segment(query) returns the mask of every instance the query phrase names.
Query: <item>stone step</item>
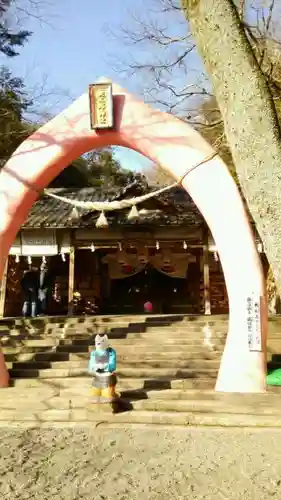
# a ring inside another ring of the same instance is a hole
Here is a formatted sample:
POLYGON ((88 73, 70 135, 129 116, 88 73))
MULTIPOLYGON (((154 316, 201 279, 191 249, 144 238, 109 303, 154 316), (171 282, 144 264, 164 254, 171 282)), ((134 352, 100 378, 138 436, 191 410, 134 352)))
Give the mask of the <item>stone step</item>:
MULTIPOLYGON (((26 334, 45 336, 43 335, 53 336, 65 334, 71 336, 85 334, 94 336, 98 333, 106 333, 110 335, 134 333, 149 333, 157 335, 172 333, 175 334, 188 334, 192 335, 205 333, 205 325, 179 325, 149 325, 145 323, 138 323, 127 325, 122 323, 104 327, 103 325, 92 328, 82 325, 76 328, 59 327, 55 327, 43 329, 29 328, 22 328, 0 329, 0 338, 7 335, 19 336, 20 335, 28 335, 26 334)), ((218 333, 227 334, 227 325, 225 324, 213 326, 209 328, 213 335, 218 333)), ((276 333, 281 330, 281 327, 276 333)))
MULTIPOLYGON (((13 355, 38 353, 42 354, 46 353, 46 356, 53 352, 64 354, 69 353, 77 354, 82 353, 88 353, 90 345, 88 342, 78 343, 66 341, 57 342, 49 339, 46 341, 36 340, 32 340, 20 343, 14 343, 2 346, 2 352, 5 354, 13 356, 13 355)), ((179 349, 179 345, 172 342, 165 341, 160 344, 157 342, 140 342, 134 343, 125 341, 115 340, 109 344, 116 349, 118 354, 136 352, 140 354, 151 353, 159 354, 159 351, 168 355, 169 352, 175 352, 176 349, 179 349)), ((208 353, 220 356, 223 350, 224 345, 197 344, 190 344, 184 342, 180 344, 180 350, 183 355, 188 353, 192 354, 204 355, 204 353, 208 353)), ((280 347, 268 345, 268 355, 281 356, 281 342, 280 347)))
MULTIPOLYGON (((219 360, 185 359, 181 359, 175 358, 166 360, 164 357, 162 360, 158 358, 144 359, 140 360, 140 358, 133 360, 127 357, 123 358, 119 358, 117 370, 120 372, 127 369, 152 369, 159 368, 163 369, 167 368, 200 369, 213 369, 218 370, 220 362, 219 360)), ((17 370, 36 370, 55 369, 53 370, 62 369, 80 369, 87 370, 88 364, 88 359, 79 359, 77 360, 55 361, 42 361, 34 360, 27 362, 7 362, 6 364, 7 368, 17 370)), ((281 366, 280 362, 277 366, 281 366)))
MULTIPOLYGON (((71 334, 76 333, 74 332, 82 333, 83 331, 91 334, 95 334, 96 330, 104 330, 106 333, 106 329, 108 328, 108 332, 112 332, 125 329, 133 332, 136 331, 149 331, 157 333, 178 331, 179 332, 201 332, 206 329, 207 325, 203 324, 184 323, 182 322, 167 324, 159 322, 159 323, 136 322, 132 323, 121 323, 111 324, 109 327, 102 325, 97 325, 93 328, 85 327, 82 324, 79 328, 75 327, 64 328, 56 331, 65 331, 71 334)), ((227 332, 228 324, 226 323, 217 323, 216 325, 207 327, 213 332, 220 331, 224 333, 227 332)), ((53 328, 50 331, 54 332, 57 329, 53 328)))
MULTIPOLYGON (((201 332, 170 331, 152 332, 153 331, 134 332, 127 330, 119 330, 108 333, 108 337, 111 341, 124 339, 133 341, 137 339, 141 339, 156 342, 164 341, 182 342, 184 341, 190 343, 203 342, 207 340, 215 343, 217 342, 224 343, 226 339, 226 334, 222 332, 216 332, 209 336, 201 332)), ((87 341, 94 343, 95 334, 87 333, 84 331, 80 333, 74 332, 71 334, 67 332, 64 334, 61 332, 56 332, 52 334, 45 334, 41 335, 37 333, 21 333, 21 334, 10 332, 8 334, 0 336, 0 344, 3 345, 7 344, 10 340, 14 342, 18 341, 19 342, 33 340, 37 340, 43 342, 46 340, 49 342, 56 341, 63 339, 70 341, 83 342, 87 341)), ((267 341, 267 345, 273 344, 271 345, 281 344, 281 331, 277 333, 269 335, 267 341)))
POLYGON ((255 414, 225 413, 203 412, 174 412, 152 411, 131 411, 115 414, 105 411, 101 412, 94 408, 91 409, 75 409, 59 410, 51 409, 40 411, 12 410, 4 409, 0 410, 0 427, 11 427, 11 426, 27 428, 32 427, 42 428, 67 426, 74 427, 87 424, 92 427, 95 424, 108 427, 108 426, 141 425, 150 425, 192 427, 206 426, 215 427, 244 427, 255 428, 259 427, 272 428, 281 428, 281 416, 275 414, 271 415, 255 414))
MULTIPOLYGON (((49 344, 50 342, 56 343, 64 340, 69 343, 73 342, 86 343, 94 343, 94 336, 90 335, 76 335, 72 337, 68 337, 67 335, 44 335, 40 336, 39 334, 15 334, 11 333, 10 335, 5 335, 0 338, 0 345, 9 345, 9 342, 15 344, 16 342, 26 344, 37 341, 41 343, 45 341, 49 344)), ((115 340, 122 340, 131 339, 135 341, 141 338, 141 333, 129 333, 131 334, 123 333, 112 333, 108 335, 108 339, 115 340)))
MULTIPOLYGON (((201 327, 207 324, 214 330, 219 326, 226 327, 228 320, 228 316, 214 316, 210 317, 202 316, 170 316, 162 315, 147 317, 143 315, 135 316, 109 316, 105 317, 99 316, 78 318, 56 317, 37 318, 33 320, 13 319, 5 319, 0 321, 0 331, 8 331, 12 329, 23 329, 27 331, 34 330, 39 330, 43 332, 50 331, 56 329, 73 329, 77 328, 81 329, 85 328, 90 329, 95 327, 100 328, 119 326, 125 326, 145 323, 147 327, 154 326, 166 327, 178 326, 201 327)), ((273 317, 269 319, 269 332, 281 332, 281 317, 273 317)))
MULTIPOLYGON (((147 350, 147 348, 140 349, 135 346, 131 348, 123 347, 118 349, 118 364, 126 362, 132 363, 165 362, 170 363, 172 361, 175 367, 178 361, 205 363, 205 361, 215 361, 219 363, 222 355, 222 350, 218 351, 213 351, 206 348, 195 350, 187 350, 175 351, 165 348, 165 351, 159 351, 159 349, 153 349, 147 350)), ((50 362, 52 363, 57 362, 76 361, 89 360, 89 353, 87 348, 85 352, 69 353, 70 352, 51 351, 23 352, 16 350, 13 352, 4 353, 6 363, 50 362)), ((281 354, 275 354, 267 353, 267 361, 276 364, 281 364, 281 354)))
MULTIPOLYGON (((152 331, 157 330, 166 330, 178 329, 194 331, 200 331, 204 328, 208 327, 212 331, 221 330, 226 331, 228 327, 228 322, 219 322, 215 321, 211 322, 205 320, 200 322, 185 322, 181 321, 173 322, 167 322, 161 321, 153 322, 134 320, 130 322, 122 320, 123 321, 113 321, 106 323, 101 322, 94 324, 87 323, 71 324, 46 324, 42 327, 30 324, 26 324, 3 327, 0 322, 0 333, 11 331, 24 331, 29 332, 29 331, 46 333, 56 331, 79 331, 95 332, 96 329, 109 329, 109 331, 113 328, 134 328, 139 326, 141 328, 151 328, 152 331)), ((269 332, 277 332, 281 330, 281 321, 275 324, 269 322, 269 332)))
MULTIPOLYGON (((146 315, 114 315, 100 316, 95 315, 91 316, 45 316, 33 318, 24 318, 20 317, 14 318, 4 318, 0 320, 1 327, 10 326, 30 326, 45 327, 49 325, 63 325, 67 324, 71 325, 80 324, 111 323, 117 322, 144 321, 153 319, 157 320, 162 318, 166 320, 173 317, 169 315, 165 316, 157 315, 150 318, 146 315)), ((178 316, 179 321, 183 316, 178 316)))
MULTIPOLYGON (((18 386, 10 387, 0 390, 0 407, 7 401, 14 402, 20 401, 24 402, 29 401, 47 401, 52 398, 56 398, 60 397, 64 399, 82 398, 82 399, 91 397, 91 379, 84 379, 85 385, 75 384, 69 387, 57 387, 45 385, 42 392, 42 384, 30 388, 18 386)), ((205 400, 219 399, 228 395, 211 390, 183 389, 175 389, 171 388, 167 389, 159 387, 159 390, 141 388, 137 389, 124 388, 118 384, 118 391, 122 397, 133 400, 152 399, 192 400, 196 399, 205 400)), ((267 393, 259 395, 262 400, 267 397, 267 393)), ((234 394, 233 397, 241 397, 241 395, 234 394)), ((276 395, 277 399, 280 397, 276 395)))
MULTIPOLYGON (((173 379, 169 378, 153 379, 151 376, 146 378, 123 378, 118 380, 117 389, 119 391, 130 390, 144 390, 146 391, 151 390, 176 389, 180 390, 193 389, 213 389, 215 384, 215 380, 208 378, 195 379, 193 378, 179 379, 181 378, 173 379)), ((82 377, 45 378, 26 378, 12 379, 11 382, 16 389, 26 390, 27 389, 40 388, 44 393, 46 389, 60 390, 67 389, 71 391, 77 390, 79 391, 83 388, 91 388, 92 378, 88 376, 82 377)), ((7 389, 3 389, 5 392, 7 389)))
MULTIPOLYGON (((109 343, 112 347, 116 348, 118 354, 131 353, 137 355, 142 354, 169 355, 170 351, 172 353, 178 352, 179 354, 186 355, 188 354, 202 356, 206 353, 220 356, 223 351, 224 345, 216 346, 208 343, 195 345, 183 343, 179 345, 173 342, 163 341, 161 344, 148 342, 137 342, 137 343, 126 341, 115 340, 109 343)), ((32 345, 21 345, 20 343, 15 345, 4 345, 1 349, 5 355, 36 354, 48 355, 54 352, 64 355, 65 353, 84 354, 89 353, 90 344, 86 342, 80 343, 75 343, 67 341, 54 342, 53 340, 47 342, 48 346, 40 341, 34 340, 29 343, 32 345)), ((281 358, 281 342, 280 349, 269 344, 267 351, 269 356, 275 356, 281 358)))
MULTIPOLYGON (((195 341, 204 341, 205 338, 207 338, 203 333, 197 331, 195 332, 184 332, 180 330, 178 331, 173 330, 169 331, 154 332, 150 331, 136 332, 129 331, 127 330, 123 332, 119 330, 117 331, 113 331, 107 334, 108 338, 113 341, 116 339, 143 339, 145 340, 154 339, 160 342, 165 339, 169 340, 170 339, 174 341, 180 341, 184 339, 195 341)), ((59 336, 54 334, 54 338, 63 338, 71 340, 88 340, 94 343, 95 334, 93 335, 89 335, 84 332, 78 334, 75 332, 72 334, 68 334, 59 336)), ((225 343, 226 334, 218 332, 216 334, 208 338, 218 340, 222 339, 225 343)))
MULTIPOLYGON (((130 322, 146 321, 150 323, 160 322, 158 321, 167 322, 177 322, 179 321, 191 323, 199 323, 208 321, 208 323, 213 324, 220 322, 228 322, 228 315, 214 315, 210 316, 200 315, 176 314, 155 314, 149 315, 143 314, 129 315, 123 314, 125 315, 104 315, 80 316, 48 316, 33 318, 4 318, 0 320, 0 325, 5 326, 18 325, 16 326, 27 325, 35 325, 42 326, 55 323, 56 324, 85 324, 89 323, 93 324, 98 323, 109 323, 121 321, 130 322)), ((277 323, 281 321, 281 317, 275 316, 270 317, 270 321, 277 323)))
MULTIPOLYGON (((212 328, 208 331, 206 328, 180 327, 163 327, 159 328, 153 327, 148 327, 141 325, 132 325, 129 327, 112 327, 109 331, 101 330, 90 330, 83 327, 80 329, 69 330, 63 329, 56 329, 47 331, 29 330, 10 330, 0 332, 0 340, 8 336, 18 338, 22 338, 30 336, 39 338, 50 337, 60 338, 61 336, 70 337, 68 338, 79 337, 94 338, 97 333, 106 333, 109 338, 123 338, 129 335, 140 334, 145 337, 150 336, 162 337, 163 336, 172 336, 176 338, 184 336, 188 336, 192 338, 210 336, 210 338, 214 337, 225 338, 227 334, 227 328, 212 328)), ((274 341, 281 339, 281 327, 277 330, 269 330, 268 339, 272 339, 274 341)))
MULTIPOLYGON (((123 339, 115 338, 117 339, 109 339, 109 344, 112 346, 124 346, 131 345, 136 347, 139 346, 145 347, 146 346, 157 347, 158 349, 164 346, 182 346, 186 347, 188 346, 199 347, 211 344, 213 344, 216 346, 224 346, 225 342, 224 340, 220 341, 219 339, 213 339, 208 343, 206 340, 197 338, 198 339, 194 339, 187 337, 183 337, 179 339, 163 337, 162 339, 152 336, 146 338, 142 337, 138 334, 131 334, 134 335, 123 339)), ((60 339, 59 345, 73 345, 71 346, 80 345, 84 345, 93 346, 94 343, 89 339, 69 339, 60 339)))
MULTIPOLYGON (((107 334, 121 333, 148 332, 158 334, 163 334, 170 332, 185 334, 194 334, 199 333, 204 334, 205 331, 209 329, 213 336, 220 332, 225 336, 228 327, 227 323, 215 323, 213 326, 206 323, 181 323, 166 324, 162 322, 157 323, 135 322, 130 323, 122 322, 118 323, 98 324, 93 327, 82 323, 74 327, 70 325, 48 325, 44 328, 36 328, 32 326, 24 327, 6 328, 0 327, 0 337, 7 335, 34 334, 41 335, 51 335, 60 334, 77 335, 85 333, 89 335, 94 335, 99 332, 109 333, 107 334)), ((269 337, 278 338, 281 334, 281 322, 277 324, 269 323, 269 337)))
MULTIPOLYGON (((133 359, 127 356, 120 356, 118 360, 118 370, 128 368, 158 368, 172 367, 179 368, 179 367, 196 369, 201 368, 215 369, 219 368, 220 363, 220 359, 209 359, 195 358, 191 356, 183 356, 181 360, 176 354, 174 358, 156 357, 144 356, 141 360, 140 357, 133 359)), ((41 370, 50 368, 54 369, 67 368, 81 368, 86 369, 88 365, 88 358, 82 359, 78 355, 76 359, 56 360, 37 360, 10 362, 6 363, 8 367, 20 370, 23 369, 36 369, 41 370)), ((281 368, 281 362, 279 361, 270 360, 268 363, 268 369, 272 370, 281 368)))
MULTIPOLYGON (((275 399, 274 403, 270 400, 270 396, 268 401, 246 399, 243 403, 239 403, 234 399, 229 398, 227 401, 223 399, 219 400, 162 400, 161 399, 155 400, 152 399, 136 401, 131 402, 131 408, 137 411, 170 412, 214 413, 231 414, 266 415, 275 415, 280 421, 281 426, 281 402, 275 399)), ((62 409, 68 409, 66 399, 61 405, 62 409)))
MULTIPOLYGON (((164 339, 160 341, 158 339, 152 338, 146 339, 114 339, 110 340, 109 345, 116 349, 117 351, 121 348, 125 348, 138 350, 139 349, 155 351, 170 349, 179 348, 184 351, 193 351, 210 350, 222 352, 225 345, 225 339, 199 339, 193 340, 189 338, 183 338, 179 340, 173 339, 164 339)), ((73 352, 77 352, 77 347, 83 347, 82 351, 84 351, 85 347, 94 347, 92 343, 87 340, 83 340, 75 339, 71 341, 67 339, 62 339, 57 343, 53 343, 49 342, 49 345, 57 345, 60 351, 70 350, 73 352)), ((269 339, 267 346, 267 352, 271 354, 281 354, 281 340, 275 343, 269 339)), ((36 345, 36 341, 30 343, 33 348, 36 345)), ((39 346, 44 346, 44 344, 39 342, 39 346)), ((29 342, 27 342, 27 347, 29 346, 29 342)))
POLYGON ((46 348, 56 346, 58 345, 58 342, 54 339, 50 338, 50 339, 46 338, 42 339, 30 339, 32 338, 27 339, 23 338, 24 339, 17 339, 9 338, 5 343, 3 342, 0 343, 0 346, 6 347, 8 346, 15 347, 19 346, 35 348, 46 348))
MULTIPOLYGON (((200 394, 200 392, 195 396, 191 396, 186 393, 182 392, 180 397, 174 398, 174 391, 166 391, 166 395, 162 394, 162 391, 157 391, 151 394, 149 398, 138 397, 131 398, 127 392, 123 393, 123 399, 125 403, 125 407, 133 410, 140 411, 179 412, 246 414, 260 415, 280 415, 281 406, 281 402, 279 397, 273 394, 256 395, 222 394, 218 393, 200 394)), ((91 398, 90 394, 75 395, 65 394, 62 393, 58 396, 40 395, 26 398, 22 397, 14 398, 11 397, 1 398, 1 409, 19 410, 29 412, 45 410, 65 410, 83 408, 87 408, 87 405, 91 404, 91 398)))
MULTIPOLYGON (((88 346, 93 344, 90 339, 63 339, 57 340, 53 338, 47 338, 43 339, 37 338, 24 338, 20 339, 12 338, 8 338, 0 343, 0 347, 30 347, 34 348, 39 347, 45 348, 59 345, 62 346, 88 346)), ((141 337, 137 334, 133 334, 134 337, 131 336, 127 338, 110 340, 110 345, 115 346, 123 345, 124 346, 129 344, 137 346, 159 346, 168 346, 175 345, 200 347, 200 346, 204 345, 204 340, 185 338, 178 339, 164 338, 160 341, 158 338, 152 337, 146 339, 141 337)), ((211 341, 211 344, 222 346, 224 345, 224 340, 220 341, 216 339, 211 341)))
MULTIPOLYGON (((110 346, 117 350, 117 354, 125 350, 136 353, 136 351, 141 353, 150 352, 160 353, 161 352, 173 352, 177 351, 188 352, 218 351, 222 352, 225 342, 191 342, 184 339, 182 342, 164 341, 156 341, 152 339, 145 341, 143 339, 135 340, 130 339, 124 340, 117 339, 109 342, 110 346)), ((8 341, 4 344, 0 344, 0 348, 4 353, 9 354, 24 352, 29 353, 53 351, 66 352, 89 352, 94 349, 94 344, 86 340, 75 340, 71 341, 64 339, 57 341, 52 341, 49 339, 43 341, 36 339, 29 339, 21 342, 8 341)), ((279 351, 275 347, 268 350, 278 354, 279 351)))
MULTIPOLYGON (((56 331, 51 334, 48 334, 48 337, 74 339, 90 339, 93 341, 97 333, 106 333, 109 339, 136 338, 144 338, 144 339, 152 337, 161 340, 165 337, 169 337, 175 339, 187 338, 194 339, 204 339, 206 336, 204 332, 196 330, 195 331, 178 329, 163 330, 165 329, 158 330, 133 328, 131 329, 113 329, 109 332, 93 332, 89 333, 84 330, 80 332, 75 331, 73 332, 58 332, 56 331)), ((209 338, 226 338, 226 332, 217 331, 209 338)))
MULTIPOLYGON (((118 358, 118 362, 128 358, 130 361, 153 360, 166 359, 179 360, 196 359, 200 360, 205 359, 220 359, 223 350, 215 351, 205 348, 194 350, 175 350, 174 346, 166 347, 164 351, 154 347, 148 350, 147 347, 138 348, 140 346, 123 346, 118 348, 117 354, 118 358)), ((89 351, 87 349, 82 352, 73 353, 48 350, 43 352, 39 350, 34 352, 24 351, 23 352, 19 349, 10 350, 5 348, 3 350, 6 362, 17 362, 40 361, 65 361, 70 360, 75 361, 84 359, 89 361, 89 351)), ((267 358, 271 359, 270 353, 267 358)))
MULTIPOLYGON (((115 334, 113 333, 142 332, 149 331, 157 333, 164 331, 168 332, 172 331, 187 332, 196 332, 202 329, 194 325, 189 326, 171 325, 148 325, 144 323, 134 323, 130 324, 124 323, 117 323, 106 326, 102 325, 96 325, 93 327, 86 326, 82 324, 74 328, 65 326, 61 327, 53 326, 46 329, 27 328, 3 329, 0 330, 0 337, 9 334, 17 335, 22 334, 29 334, 48 335, 50 336, 58 334, 78 335, 80 334, 95 335, 99 333, 115 334)), ((224 327, 223 331, 225 331, 224 327)))
MULTIPOLYGON (((117 376, 121 378, 193 378, 206 377, 215 378, 217 375, 217 370, 215 369, 202 368, 198 369, 170 368, 148 368, 150 367, 143 368, 133 367, 123 368, 119 367, 117 371, 117 376)), ((11 378, 53 378, 76 377, 81 377, 86 376, 88 372, 86 368, 62 368, 56 369, 52 368, 48 369, 15 369, 13 368, 9 370, 11 378)))
MULTIPOLYGON (((209 336, 203 332, 195 331, 186 331, 178 330, 169 331, 163 330, 159 331, 144 331, 134 332, 126 330, 123 331, 119 329, 108 333, 108 337, 111 341, 118 340, 129 340, 143 339, 144 341, 151 340, 159 342, 161 341, 186 342, 190 343, 197 342, 202 342, 207 340, 215 342, 225 342, 226 337, 226 333, 218 331, 209 336)), ((14 341, 23 341, 27 342, 32 340, 53 342, 62 339, 71 342, 94 342, 95 332, 94 334, 83 331, 79 333, 75 332, 71 334, 67 332, 63 334, 59 332, 55 334, 47 334, 41 335, 37 333, 24 333, 10 332, 6 335, 2 335, 0 338, 0 343, 5 345, 9 340, 14 341)), ((281 330, 280 333, 269 335, 267 343, 271 344, 281 343, 281 330)))
MULTIPOLYGON (((28 334, 49 335, 66 333, 70 335, 76 334, 86 333, 90 335, 94 335, 97 333, 108 333, 108 334, 116 332, 151 332, 156 334, 160 334, 163 332, 181 332, 193 334, 197 332, 202 333, 207 330, 213 333, 220 332, 226 334, 228 327, 227 323, 219 323, 213 326, 209 326, 202 324, 190 324, 186 323, 168 324, 150 324, 142 322, 138 322, 134 323, 119 323, 111 324, 106 326, 102 325, 95 325, 93 328, 82 324, 76 327, 68 326, 52 326, 41 329, 30 327, 10 328, 0 329, 0 337, 6 334, 28 334)), ((275 334, 281 331, 281 326, 269 329, 269 334, 275 334)))
MULTIPOLYGON (((43 329, 34 328, 32 327, 0 328, 0 335, 1 337, 6 334, 21 334, 52 335, 56 333, 61 334, 83 334, 94 335, 98 332, 103 331, 108 334, 116 332, 130 331, 133 333, 149 332, 157 334, 161 334, 163 332, 181 332, 193 334, 199 333, 203 334, 207 331, 214 335, 220 332, 225 335, 228 330, 228 323, 217 323, 213 325, 203 324, 182 323, 166 324, 152 324, 141 322, 134 322, 132 323, 112 323, 108 326, 100 325, 95 325, 95 327, 91 327, 81 324, 76 327, 68 326, 47 326, 43 329)), ((278 337, 281 332, 281 322, 277 325, 269 324, 268 336, 278 337)))
MULTIPOLYGON (((108 330, 109 331, 113 328, 128 328, 130 323, 122 322, 117 322, 115 323, 109 323, 106 325, 97 325, 83 324, 71 325, 55 324, 47 325, 43 328, 32 325, 27 325, 7 327, 3 328, 0 324, 0 336, 10 333, 17 334, 26 334, 28 333, 33 334, 46 335, 50 335, 56 332, 59 333, 68 332, 87 332, 90 334, 92 334, 99 331, 100 332, 108 330)), ((138 323, 140 329, 144 323, 138 323)))
MULTIPOLYGON (((71 339, 75 338, 80 339, 94 339, 97 333, 106 333, 108 337, 112 339, 117 338, 128 338, 126 337, 136 338, 140 337, 142 338, 153 337, 161 339, 164 337, 170 337, 174 339, 185 337, 192 339, 200 338, 203 339, 207 336, 210 338, 226 338, 227 331, 220 329, 213 330, 209 332, 202 329, 165 328, 147 328, 136 325, 132 326, 129 328, 113 328, 109 331, 88 331, 84 328, 80 330, 56 330, 45 332, 31 331, 33 330, 25 331, 12 330, 0 333, 0 339, 2 343, 7 337, 18 339, 31 338, 36 338, 40 339, 45 338, 67 338, 71 339)), ((278 334, 274 334, 272 338, 274 339, 278 338, 278 334)))
MULTIPOLYGON (((250 400, 252 404, 268 404, 278 406, 281 402, 280 397, 281 387, 268 387, 267 393, 257 394, 222 393, 206 389, 178 389, 170 388, 168 389, 159 387, 158 390, 141 388, 136 389, 126 388, 119 384, 118 391, 122 397, 134 401, 146 400, 193 401, 216 401, 241 405, 248 404, 250 400)), ((83 385, 71 384, 73 385, 68 387, 59 387, 45 384, 43 391, 42 384, 31 387, 23 387, 19 385, 0 390, 0 407, 10 408, 13 405, 21 404, 26 406, 34 402, 48 402, 54 399, 59 399, 71 401, 74 408, 76 404, 80 405, 91 397, 91 384, 88 378, 83 385)))
MULTIPOLYGON (((196 379, 192 378, 186 379, 168 379, 137 378, 124 378, 118 380, 117 387, 118 391, 132 391, 131 396, 138 391, 148 393, 151 391, 176 390, 181 391, 185 390, 190 391, 195 390, 206 391, 213 390, 215 385, 215 379, 205 378, 196 379)), ((45 394, 49 390, 55 391, 56 394, 62 391, 69 391, 69 393, 80 393, 84 391, 90 391, 92 380, 89 376, 85 377, 75 377, 55 378, 43 379, 35 378, 17 379, 11 380, 13 387, 6 389, 0 390, 0 394, 5 393, 10 390, 17 390, 21 392, 37 389, 45 394)), ((281 395, 281 386, 268 386, 266 391, 281 395)))
MULTIPOLYGON (((116 339, 109 344, 116 349, 118 354, 120 349, 128 349, 128 352, 133 351, 142 353, 149 352, 159 352, 160 347, 164 351, 173 350, 180 345, 182 352, 209 352, 213 351, 218 353, 222 353, 224 346, 224 342, 205 343, 201 342, 194 342, 183 338, 180 343, 165 339, 161 343, 152 339, 146 342, 142 340, 137 342, 129 341, 125 339, 123 340, 116 339)), ((89 341, 79 341, 62 340, 58 342, 53 339, 30 339, 19 342, 9 340, 1 347, 5 353, 22 352, 39 352, 52 350, 63 353, 78 353, 82 352, 87 353, 91 344, 89 341)), ((274 345, 270 342, 268 346, 268 354, 281 354, 281 341, 274 345)))
MULTIPOLYGON (((151 399, 186 400, 220 400, 229 398, 244 405, 245 398, 252 397, 256 403, 260 401, 262 402, 270 396, 274 396, 279 399, 280 397, 281 387, 275 387, 267 386, 267 393, 253 394, 227 393, 215 392, 214 387, 210 388, 201 388, 201 389, 183 386, 187 381, 186 379, 181 381, 172 381, 171 387, 167 389, 167 388, 159 386, 157 389, 153 388, 142 388, 134 389, 123 387, 121 379, 118 390, 122 397, 133 400, 151 399), (178 388, 175 387, 178 383, 178 388)), ((75 397, 75 395, 87 397, 91 394, 91 384, 84 387, 76 386, 68 388, 50 389, 53 391, 50 396, 58 396, 71 398, 75 397)), ((18 390, 21 395, 23 392, 23 388, 12 387, 7 389, 7 391, 13 391, 18 390)), ((41 390, 37 387, 33 389, 27 389, 27 392, 37 391, 41 390)), ((214 385, 212 381, 212 386, 214 385)))
MULTIPOLYGON (((134 327, 135 325, 144 326, 148 328, 186 328, 201 329, 206 326, 210 327, 212 329, 221 328, 225 329, 228 325, 228 321, 208 321, 204 320, 192 321, 186 321, 180 320, 174 321, 158 318, 154 321, 150 321, 138 318, 129 321, 125 318, 121 318, 118 320, 113 320, 109 322, 95 321, 97 322, 63 323, 47 323, 43 325, 27 324, 4 326, 0 324, 0 331, 15 330, 21 330, 52 331, 56 329, 69 330, 84 329, 88 331, 92 330, 93 331, 98 328, 110 329, 116 327, 134 327)), ((281 321, 280 324, 272 324, 271 328, 277 328, 281 325, 281 321)))
MULTIPOLYGON (((213 372, 218 372, 220 364, 220 360, 202 360, 198 359, 182 360, 154 360, 132 361, 127 359, 123 361, 119 360, 117 371, 118 377, 127 377, 148 376, 157 372, 161 376, 170 376, 174 377, 179 374, 187 377, 192 376, 196 377, 203 376, 210 373, 211 377, 213 372)), ((7 362, 6 365, 9 370, 10 374, 13 378, 51 377, 72 376, 82 376, 88 373, 88 360, 55 361, 53 362, 43 361, 17 362, 7 362)), ((267 366, 269 371, 281 368, 281 363, 273 362, 269 362, 267 366)))

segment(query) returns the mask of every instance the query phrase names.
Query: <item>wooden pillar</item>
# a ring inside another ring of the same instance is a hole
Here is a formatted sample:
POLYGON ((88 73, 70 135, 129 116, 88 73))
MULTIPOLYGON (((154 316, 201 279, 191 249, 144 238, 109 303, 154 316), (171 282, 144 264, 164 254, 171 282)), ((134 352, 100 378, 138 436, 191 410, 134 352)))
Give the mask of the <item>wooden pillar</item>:
POLYGON ((211 315, 211 308, 210 281, 209 258, 209 242, 208 240, 209 232, 208 228, 205 228, 203 232, 203 271, 204 293, 204 314, 207 315, 211 315))
POLYGON ((201 267, 202 255, 202 251, 201 247, 199 250, 197 247, 196 256, 196 271, 194 283, 194 286, 196 286, 196 313, 200 315, 202 311, 201 306, 201 267))
POLYGON ((71 243, 69 255, 69 269, 68 290, 68 315, 73 315, 73 303, 74 295, 75 275, 75 247, 72 239, 71 243))
POLYGON ((5 307, 6 291, 7 285, 8 265, 9 260, 9 256, 8 255, 4 269, 4 274, 3 272, 2 280, 0 280, 0 318, 2 318, 4 317, 5 307))

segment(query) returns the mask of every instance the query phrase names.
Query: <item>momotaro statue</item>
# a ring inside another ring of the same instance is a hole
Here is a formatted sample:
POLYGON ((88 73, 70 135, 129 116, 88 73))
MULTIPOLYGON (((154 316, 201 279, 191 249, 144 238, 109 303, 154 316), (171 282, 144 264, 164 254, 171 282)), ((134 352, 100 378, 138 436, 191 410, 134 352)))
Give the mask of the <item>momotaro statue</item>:
POLYGON ((91 352, 88 369, 89 373, 94 375, 92 387, 93 403, 111 403, 115 401, 117 397, 115 390, 117 380, 115 372, 116 368, 116 352, 113 348, 109 347, 107 335, 97 335, 95 338, 95 350, 91 352))

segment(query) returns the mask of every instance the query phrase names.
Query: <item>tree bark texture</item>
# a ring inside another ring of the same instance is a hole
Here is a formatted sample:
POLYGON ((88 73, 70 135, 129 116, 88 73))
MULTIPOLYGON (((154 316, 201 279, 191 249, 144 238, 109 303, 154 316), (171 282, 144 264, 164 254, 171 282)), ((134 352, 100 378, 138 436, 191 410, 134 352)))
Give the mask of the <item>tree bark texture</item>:
POLYGON ((213 90, 223 118, 226 135, 245 197, 259 233, 263 241, 266 253, 273 270, 279 291, 281 290, 281 150, 280 129, 271 93, 246 36, 234 3, 230 0, 181 0, 183 11, 188 21, 199 52, 203 59, 213 86, 213 90))

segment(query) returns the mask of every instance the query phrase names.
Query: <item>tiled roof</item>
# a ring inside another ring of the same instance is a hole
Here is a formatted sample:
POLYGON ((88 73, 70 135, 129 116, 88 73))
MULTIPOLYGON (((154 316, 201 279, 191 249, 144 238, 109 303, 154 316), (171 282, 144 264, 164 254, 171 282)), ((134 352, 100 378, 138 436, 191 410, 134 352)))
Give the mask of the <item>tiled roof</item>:
MULTIPOLYGON (((129 209, 107 213, 106 216, 110 227, 120 227, 124 228, 132 226, 144 226, 148 228, 152 226, 188 227, 199 228, 204 224, 204 218, 187 192, 182 187, 176 187, 151 200, 140 205, 138 205, 138 209, 147 208, 148 212, 140 215, 137 220, 129 221, 127 217, 129 209)), ((72 219, 71 214, 73 207, 63 202, 47 196, 44 196, 36 202, 31 210, 23 228, 88 228, 95 227, 96 221, 99 215, 97 212, 79 211, 79 219, 72 219)), ((104 190, 91 187, 79 189, 67 188, 62 188, 52 189, 51 191, 59 195, 73 199, 84 201, 109 201, 140 196, 151 190, 157 190, 141 183, 136 182, 117 192, 115 188, 104 190)), ((246 206, 255 234, 257 234, 253 221, 246 206)))
MULTIPOLYGON (((141 214, 137 220, 131 221, 126 220, 129 210, 125 210, 107 213, 107 218, 110 226, 118 226, 143 225, 148 226, 152 225, 169 226, 201 226, 204 220, 201 214, 189 195, 183 189, 179 187, 166 192, 149 202, 139 205, 137 209, 148 208, 148 213, 141 214), (157 212, 149 211, 154 208, 159 210, 157 212)), ((23 228, 85 228, 94 227, 99 214, 96 212, 91 212, 79 211, 79 220, 72 220, 71 215, 73 207, 63 202, 47 196, 44 196, 36 202, 31 210, 23 228)), ((123 190, 116 193, 116 189, 104 191, 94 188, 75 189, 71 188, 65 189, 62 188, 50 190, 61 196, 83 201, 110 201, 125 198, 130 198, 134 196, 139 196, 148 192, 149 188, 134 183, 123 190)))

